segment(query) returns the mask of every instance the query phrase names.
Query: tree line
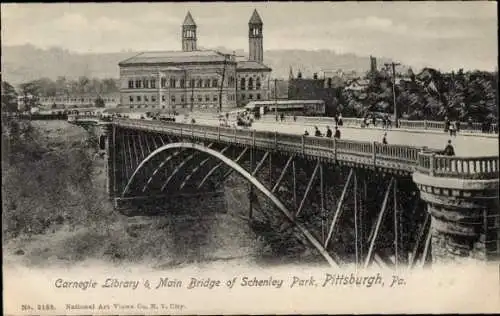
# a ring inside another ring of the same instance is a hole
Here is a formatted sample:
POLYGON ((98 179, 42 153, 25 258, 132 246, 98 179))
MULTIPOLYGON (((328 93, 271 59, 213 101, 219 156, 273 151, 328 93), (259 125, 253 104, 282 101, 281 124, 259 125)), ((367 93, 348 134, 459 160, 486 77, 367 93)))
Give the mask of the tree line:
MULTIPOLYGON (((414 74, 410 68, 408 74, 395 85, 396 102, 400 115, 408 119, 421 120, 425 119, 432 120, 442 120, 446 119, 466 121, 469 119, 482 122, 486 121, 495 122, 498 118, 497 100, 498 72, 474 71, 464 72, 462 68, 457 72, 446 73, 430 68, 425 68, 418 74, 414 74)), ((378 112, 393 113, 394 107, 392 77, 388 71, 383 70, 370 73, 366 76, 369 83, 365 90, 360 92, 343 89, 337 103, 343 105, 342 110, 344 116, 364 116, 368 112, 378 112)))

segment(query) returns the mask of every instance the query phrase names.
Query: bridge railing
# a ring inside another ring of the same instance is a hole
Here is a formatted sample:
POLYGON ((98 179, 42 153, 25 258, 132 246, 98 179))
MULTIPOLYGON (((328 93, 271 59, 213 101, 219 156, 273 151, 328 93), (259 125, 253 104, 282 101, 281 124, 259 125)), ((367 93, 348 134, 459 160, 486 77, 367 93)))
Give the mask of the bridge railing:
MULTIPOLYGON (((399 119, 399 128, 405 129, 426 130, 439 130, 444 131, 445 125, 445 121, 421 120, 411 120, 399 119)), ((460 122, 460 130, 477 133, 498 133, 498 128, 497 124, 492 124, 486 128, 479 122, 473 122, 470 124, 467 122, 460 122)), ((312 124, 326 124, 334 126, 336 120, 332 117, 297 116, 296 117, 297 122, 303 123, 306 122, 312 124)), ((342 120, 344 126, 353 126, 357 127, 361 126, 364 120, 363 118, 344 117, 342 120)), ((266 121, 275 121, 275 114, 271 115, 264 115, 261 120, 266 121)), ((286 121, 290 121, 292 119, 288 116, 286 116, 286 121)), ((377 125, 381 126, 380 118, 377 125)))
POLYGON ((477 157, 467 157, 445 156, 422 152, 418 154, 418 165, 417 169, 422 173, 437 177, 447 177, 469 179, 497 179, 499 176, 499 156, 477 157))
POLYGON ((346 140, 337 140, 330 138, 298 135, 265 131, 259 131, 227 127, 198 125, 194 124, 124 119, 115 119, 115 122, 122 126, 171 133, 175 135, 210 141, 216 141, 246 145, 254 145, 262 149, 275 150, 284 150, 294 153, 354 162, 374 166, 409 171, 417 170, 425 174, 441 177, 468 178, 477 179, 493 179, 499 177, 499 157, 495 156, 483 157, 459 157, 438 155, 434 152, 418 147, 399 145, 389 145, 372 142, 365 142, 346 140))

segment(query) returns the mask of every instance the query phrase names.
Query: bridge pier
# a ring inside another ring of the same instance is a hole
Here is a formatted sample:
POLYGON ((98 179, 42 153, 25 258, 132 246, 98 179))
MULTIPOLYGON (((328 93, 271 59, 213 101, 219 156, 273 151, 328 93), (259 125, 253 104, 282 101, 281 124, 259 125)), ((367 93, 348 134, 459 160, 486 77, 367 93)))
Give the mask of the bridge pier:
POLYGON ((101 123, 100 128, 101 132, 104 137, 104 145, 106 169, 106 191, 110 199, 114 199, 115 195, 116 182, 115 175, 116 164, 115 153, 115 127, 110 123, 101 123))
POLYGON ((474 179, 460 179, 449 177, 441 177, 421 172, 413 173, 413 179, 420 191, 421 199, 426 202, 428 212, 431 216, 431 239, 430 243, 432 262, 440 264, 445 263, 483 262, 497 260, 499 248, 499 213, 498 194, 499 182, 498 178, 482 180, 474 179))

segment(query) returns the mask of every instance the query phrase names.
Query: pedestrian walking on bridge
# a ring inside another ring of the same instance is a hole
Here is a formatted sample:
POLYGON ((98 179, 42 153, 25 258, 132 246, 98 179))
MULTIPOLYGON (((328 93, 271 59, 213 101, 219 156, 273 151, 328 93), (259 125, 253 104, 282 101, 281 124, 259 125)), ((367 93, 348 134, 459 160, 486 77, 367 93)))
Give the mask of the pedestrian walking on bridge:
POLYGON ((331 138, 332 136, 332 131, 329 126, 327 126, 326 137, 331 138))
POLYGON ((384 133, 384 135, 382 141, 383 144, 385 145, 389 144, 387 142, 387 133, 384 133))
POLYGON ((316 125, 315 128, 315 136, 318 137, 322 137, 322 134, 316 125))
POLYGON ((309 136, 309 134, 307 130, 306 131, 305 129, 304 136, 309 136))
POLYGON ((454 148, 451 143, 451 140, 448 140, 448 143, 444 150, 443 154, 447 156, 453 156, 455 155, 454 148))
POLYGON ((339 127, 335 127, 335 131, 334 138, 336 139, 340 139, 341 137, 341 133, 339 129, 337 128, 339 127))

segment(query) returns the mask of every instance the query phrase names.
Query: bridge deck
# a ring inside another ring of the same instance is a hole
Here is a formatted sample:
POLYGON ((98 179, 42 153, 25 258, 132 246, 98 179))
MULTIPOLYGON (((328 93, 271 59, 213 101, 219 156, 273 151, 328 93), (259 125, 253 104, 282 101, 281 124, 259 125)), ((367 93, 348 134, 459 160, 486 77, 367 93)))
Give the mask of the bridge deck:
MULTIPOLYGON (((448 140, 452 140, 456 155, 478 157, 482 156, 499 155, 498 139, 498 135, 462 134, 458 133, 456 137, 451 137, 444 132, 419 130, 412 131, 392 129, 386 131, 379 128, 370 128, 348 127, 343 126, 341 129, 341 138, 346 140, 375 142, 381 142, 385 131, 387 133, 387 140, 389 144, 404 145, 408 145, 418 147, 425 147, 436 149, 444 149, 448 140)), ((318 126, 323 134, 326 132, 326 124, 322 123, 314 124, 298 124, 290 122, 262 122, 256 121, 251 128, 260 131, 272 131, 302 135, 306 129, 311 135, 314 134, 314 126, 318 126)), ((219 125, 218 120, 207 118, 199 118, 196 123, 211 125, 219 125)), ((335 127, 330 125, 332 129, 335 127)))
POLYGON ((335 140, 323 137, 306 137, 292 133, 274 132, 270 131, 229 128, 207 125, 176 123, 153 120, 114 119, 112 124, 116 126, 131 129, 172 134, 177 136, 190 138, 194 141, 214 141, 232 144, 248 145, 267 150, 277 150, 301 155, 315 159, 319 158, 367 168, 381 168, 391 172, 402 173, 411 173, 417 171, 436 176, 482 179, 497 178, 499 169, 498 156, 492 155, 477 157, 458 157, 440 156, 424 150, 420 147, 408 145, 385 145, 372 141, 335 140))

